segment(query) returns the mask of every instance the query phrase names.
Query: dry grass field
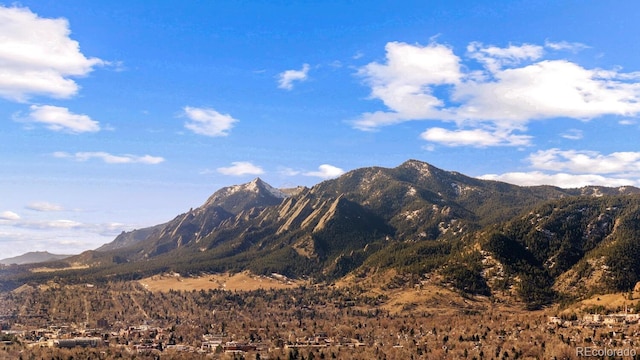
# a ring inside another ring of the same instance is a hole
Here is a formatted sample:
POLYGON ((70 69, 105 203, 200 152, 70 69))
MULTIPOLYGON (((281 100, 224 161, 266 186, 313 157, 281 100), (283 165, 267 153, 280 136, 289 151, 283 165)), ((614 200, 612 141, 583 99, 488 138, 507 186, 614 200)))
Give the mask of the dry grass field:
POLYGON ((615 293, 613 294, 595 295, 591 297, 580 302, 579 304, 583 306, 596 306, 600 305, 609 308, 614 308, 621 307, 625 305, 634 305, 638 300, 629 300, 626 293, 615 293))
POLYGON ((74 265, 69 267, 63 268, 54 268, 44 267, 34 268, 30 270, 30 271, 34 273, 49 272, 57 271, 72 270, 86 269, 90 267, 87 265, 76 264, 74 265))
POLYGON ((298 280, 292 280, 275 276, 270 277, 253 275, 248 272, 242 272, 233 274, 229 273, 216 274, 196 277, 182 277, 177 274, 157 275, 140 280, 139 283, 148 290, 156 292, 158 291, 167 292, 170 290, 176 290, 185 291, 198 290, 221 289, 233 291, 247 291, 261 289, 284 289, 297 287, 306 283, 306 282, 298 280))
POLYGON ((562 309, 561 313, 567 314, 572 313, 583 313, 595 307, 601 307, 609 311, 624 310, 625 306, 629 308, 635 307, 640 301, 640 281, 634 288, 633 292, 602 294, 595 294, 590 297, 572 304, 566 308, 562 309))
POLYGON ((424 280, 412 287, 405 287, 403 282, 397 280, 399 275, 396 270, 387 270, 383 272, 377 272, 363 278, 359 278, 353 275, 349 275, 336 282, 335 286, 343 288, 349 288, 357 286, 366 291, 367 295, 375 297, 383 294, 387 299, 381 308, 391 314, 398 315, 406 313, 430 313, 435 314, 458 313, 467 310, 472 311, 486 309, 490 304, 490 300, 482 295, 471 298, 465 298, 455 291, 441 285, 442 278, 438 276, 433 276, 427 280, 424 280), (395 278, 399 286, 390 288, 388 284, 393 283, 395 278))
POLYGON ((443 314, 445 313, 457 313, 462 309, 466 309, 473 310, 481 307, 485 302, 465 300, 457 294, 449 290, 434 286, 427 285, 417 289, 400 289, 388 292, 387 295, 389 299, 381 308, 388 311, 392 314, 401 314, 406 312, 437 313, 443 314))
POLYGON ((612 294, 605 294, 595 295, 587 299, 578 302, 563 310, 563 313, 568 313, 572 312, 581 313, 597 307, 602 307, 610 311, 620 310, 624 310, 625 306, 629 308, 635 307, 639 300, 636 296, 633 300, 629 300, 628 293, 614 293, 612 294))

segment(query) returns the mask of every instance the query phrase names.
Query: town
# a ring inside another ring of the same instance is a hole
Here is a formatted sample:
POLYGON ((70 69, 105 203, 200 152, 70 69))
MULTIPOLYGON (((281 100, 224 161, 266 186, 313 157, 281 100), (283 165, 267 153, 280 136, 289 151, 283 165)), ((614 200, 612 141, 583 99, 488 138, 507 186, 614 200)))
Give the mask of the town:
POLYGON ((630 307, 621 313, 553 315, 549 311, 527 311, 495 304, 482 299, 459 301, 453 298, 451 304, 407 303, 402 311, 391 311, 386 305, 389 299, 383 296, 374 296, 356 287, 301 286, 296 288, 246 291, 206 290, 151 292, 137 282, 107 282, 103 284, 28 286, 1 295, 0 323, 2 327, 0 358, 68 358, 75 355, 81 358, 107 359, 116 358, 141 359, 168 358, 207 359, 433 359, 528 359, 540 358, 577 359, 579 349, 637 349, 640 332, 637 313, 630 307))

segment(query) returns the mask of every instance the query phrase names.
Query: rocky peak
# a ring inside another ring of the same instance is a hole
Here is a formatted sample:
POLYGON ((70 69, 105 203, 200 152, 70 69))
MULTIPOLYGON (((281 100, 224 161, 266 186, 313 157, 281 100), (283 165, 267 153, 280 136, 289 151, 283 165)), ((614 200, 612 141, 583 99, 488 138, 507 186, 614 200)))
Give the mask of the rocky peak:
POLYGON ((289 196, 279 189, 273 187, 258 177, 246 184, 247 190, 258 192, 263 191, 267 192, 271 195, 277 198, 283 199, 289 196))
POLYGON ((428 163, 422 161, 411 159, 406 161, 399 166, 399 168, 403 168, 416 170, 422 174, 422 175, 426 176, 430 175, 432 171, 437 169, 428 163))
POLYGON ((243 210, 258 206, 266 206, 279 204, 287 195, 283 192, 273 187, 258 177, 250 182, 244 184, 225 187, 217 191, 203 204, 201 208, 206 208, 215 206, 219 206, 232 213, 236 214, 243 210))

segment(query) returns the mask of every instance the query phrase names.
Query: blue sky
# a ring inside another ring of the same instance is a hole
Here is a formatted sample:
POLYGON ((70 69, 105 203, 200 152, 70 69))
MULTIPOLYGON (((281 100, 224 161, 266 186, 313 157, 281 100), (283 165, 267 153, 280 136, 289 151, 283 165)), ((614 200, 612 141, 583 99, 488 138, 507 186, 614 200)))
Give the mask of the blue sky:
POLYGON ((159 224, 203 203, 210 194, 224 186, 246 182, 258 176, 276 187, 309 186, 356 168, 368 166, 395 167, 409 158, 426 161, 447 170, 524 185, 551 184, 566 187, 640 185, 640 151, 636 140, 640 132, 640 44, 637 40, 639 4, 634 1, 398 1, 183 1, 42 1, 0 2, 0 213, 0 258, 37 250, 74 254, 110 241, 121 231, 159 224))

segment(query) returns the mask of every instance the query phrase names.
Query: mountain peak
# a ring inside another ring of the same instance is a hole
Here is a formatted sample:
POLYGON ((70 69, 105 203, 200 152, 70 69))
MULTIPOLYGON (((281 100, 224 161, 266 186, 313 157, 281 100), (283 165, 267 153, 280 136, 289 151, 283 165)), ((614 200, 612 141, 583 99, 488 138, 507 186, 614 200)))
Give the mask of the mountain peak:
POLYGON ((431 170, 436 169, 435 167, 428 163, 423 161, 412 159, 406 161, 399 166, 399 168, 411 168, 417 170, 426 175, 429 174, 431 170))
POLYGON ((256 192, 260 192, 261 190, 266 191, 271 195, 277 198, 283 199, 289 196, 285 194, 285 193, 278 189, 273 187, 267 183, 263 181, 260 177, 256 177, 255 179, 245 185, 247 190, 256 192))
POLYGON ((207 208, 215 206, 219 206, 228 211, 235 214, 241 211, 252 207, 278 204, 284 199, 288 197, 285 193, 273 187, 258 177, 247 183, 225 187, 215 192, 204 204, 201 208, 207 208))
POLYGON ((233 187, 235 188, 243 188, 250 191, 257 192, 264 186, 264 182, 258 177, 256 177, 256 178, 249 182, 241 185, 237 185, 233 187))
POLYGON ((409 170, 419 176, 423 178, 427 178, 444 173, 444 171, 426 162, 413 159, 411 159, 406 161, 395 169, 409 170))
POLYGON ((255 185, 261 184, 265 184, 265 182, 259 177, 257 177, 250 182, 247 184, 257 184, 255 185))

